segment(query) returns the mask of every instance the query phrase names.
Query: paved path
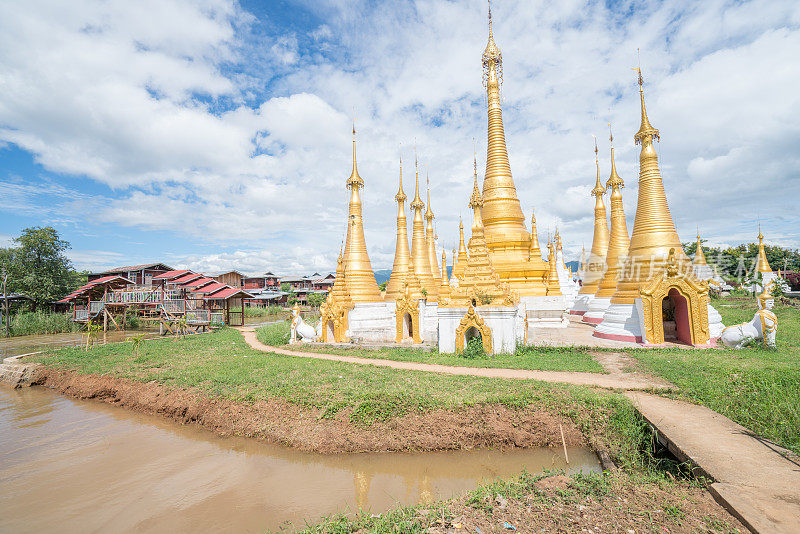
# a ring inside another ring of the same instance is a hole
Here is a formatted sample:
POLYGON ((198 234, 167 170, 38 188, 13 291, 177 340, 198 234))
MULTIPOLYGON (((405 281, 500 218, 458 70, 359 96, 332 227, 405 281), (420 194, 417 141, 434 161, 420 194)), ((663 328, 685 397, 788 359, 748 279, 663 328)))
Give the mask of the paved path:
POLYGON ((659 438, 675 456, 694 465, 697 472, 713 480, 709 488, 715 499, 755 533, 800 534, 800 460, 790 452, 766 441, 725 417, 705 407, 646 393, 640 390, 657 390, 676 389, 668 382, 636 372, 628 372, 633 362, 625 353, 599 352, 592 355, 610 374, 462 367, 294 351, 265 345, 258 341, 252 328, 239 328, 249 346, 259 350, 294 356, 392 368, 459 375, 515 379, 529 379, 624 390, 642 416, 657 430, 659 438))
POLYGON ((626 392, 643 417, 658 430, 659 438, 675 456, 694 465, 697 471, 715 481, 709 488, 716 499, 753 532, 797 534, 800 530, 800 461, 797 456, 761 438, 725 417, 705 407, 641 392, 626 392))
POLYGON ((454 375, 525 380, 538 380, 612 389, 637 390, 670 389, 661 381, 655 381, 638 376, 626 376, 622 374, 608 374, 577 372, 563 372, 498 368, 489 368, 467 367, 357 357, 289 350, 264 344, 257 340, 254 329, 240 326, 238 329, 243 335, 246 342, 253 348, 261 351, 306 358, 318 359, 407 370, 422 371, 454 375))

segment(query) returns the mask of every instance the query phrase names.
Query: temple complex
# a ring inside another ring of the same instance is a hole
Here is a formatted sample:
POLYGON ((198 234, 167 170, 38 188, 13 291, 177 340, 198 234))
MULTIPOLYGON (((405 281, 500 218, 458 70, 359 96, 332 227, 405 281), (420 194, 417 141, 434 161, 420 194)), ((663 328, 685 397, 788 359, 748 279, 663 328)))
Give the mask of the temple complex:
MULTIPOLYGON (((584 317, 585 322, 596 324, 595 337, 657 345, 671 339, 695 345, 706 345, 720 333, 719 315, 708 303, 708 285, 696 275, 699 261, 693 266, 681 247, 667 204, 653 141, 659 139, 659 132, 650 123, 646 113, 641 72, 638 76, 642 124, 633 139, 641 145, 638 205, 632 235, 628 235, 621 190, 625 186, 615 167, 613 140, 611 136, 611 174, 604 186, 600 179, 598 149, 595 141, 596 183, 590 194, 595 198, 593 241, 589 258, 581 257, 580 285, 566 265, 560 231, 547 238, 547 261, 543 259, 534 212, 528 230, 512 176, 502 119, 500 88, 503 76, 501 51, 494 40, 490 13, 488 42, 482 55, 483 78, 487 99, 487 148, 485 174, 479 181, 476 153, 473 158, 472 192, 466 202, 473 214, 468 241, 465 237, 463 221, 459 221, 459 244, 452 257, 453 271, 448 277, 446 253, 442 252, 439 266, 429 178, 425 203, 420 196, 419 164, 415 152, 415 191, 410 206, 412 220, 411 239, 409 243, 401 162, 397 193, 396 242, 392 272, 383 295, 378 289, 366 250, 360 195, 365 183, 357 171, 354 127, 353 131, 353 169, 345 185, 350 193, 346 241, 337 263, 337 279, 323 307, 317 334, 321 341, 436 344, 442 353, 462 351, 469 343, 478 343, 486 353, 513 353, 520 344, 527 344, 538 335, 537 328, 568 328, 567 309, 584 317), (603 196, 610 188, 611 226, 610 232, 603 196)), ((760 238, 759 272, 769 268, 760 238)), ((698 257, 703 257, 698 240, 698 257)))
POLYGON ((630 241, 623 206, 621 190, 624 186, 624 182, 616 170, 613 143, 613 135, 610 131, 609 137, 611 148, 611 173, 605 187, 612 190, 610 199, 611 211, 611 232, 606 257, 606 269, 598 285, 597 291, 589 304, 588 309, 583 316, 583 321, 592 324, 600 323, 611 302, 611 298, 616 291, 621 270, 629 249, 630 241))

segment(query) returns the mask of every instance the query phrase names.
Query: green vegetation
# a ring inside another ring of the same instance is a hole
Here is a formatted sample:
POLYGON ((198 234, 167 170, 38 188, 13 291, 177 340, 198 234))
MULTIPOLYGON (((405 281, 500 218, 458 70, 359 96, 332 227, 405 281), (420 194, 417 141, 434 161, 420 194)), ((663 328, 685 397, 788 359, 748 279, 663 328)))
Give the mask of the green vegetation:
MULTIPOLYGON (((629 354, 637 359, 647 371, 669 380, 680 388, 677 396, 702 404, 726 416, 758 434, 768 438, 785 447, 800 453, 800 337, 800 308, 790 305, 776 305, 773 310, 778 318, 777 350, 769 350, 758 344, 741 350, 694 350, 676 349, 630 350, 629 354)), ((753 300, 719 299, 711 303, 722 315, 726 326, 751 320, 757 308, 753 300)))
POLYGON ((257 329, 256 330, 256 335, 258 340, 266 345, 277 346, 288 344, 290 336, 290 320, 287 320, 266 325, 257 329))
MULTIPOLYGON (((729 279, 745 279, 753 275, 758 253, 758 243, 746 243, 734 247, 720 248, 703 245, 704 254, 710 264, 715 264, 719 266, 720 274, 729 279)), ((774 245, 764 245, 767 260, 773 269, 777 269, 795 271, 800 270, 800 251, 796 249, 786 248, 774 245)), ((695 254, 697 246, 696 242, 683 243, 684 251, 690 256, 695 254)))
POLYGON ((251 306, 245 306, 244 311, 245 317, 254 318, 284 318, 290 315, 290 310, 280 306, 270 305, 265 307, 251 306))
POLYGON ((39 310, 35 312, 22 312, 15 314, 10 317, 10 335, 14 336, 18 336, 40 334, 50 334, 81 331, 81 325, 72 321, 72 315, 68 313, 50 313, 39 310))

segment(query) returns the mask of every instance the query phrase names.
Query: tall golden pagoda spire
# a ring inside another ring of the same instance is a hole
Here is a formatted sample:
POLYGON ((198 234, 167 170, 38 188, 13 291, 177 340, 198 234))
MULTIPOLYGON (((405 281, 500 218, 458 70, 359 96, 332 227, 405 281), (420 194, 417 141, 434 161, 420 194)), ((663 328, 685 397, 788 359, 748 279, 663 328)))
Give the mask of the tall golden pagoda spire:
POLYGON ((773 272, 769 264, 767 259, 763 241, 764 237, 761 230, 761 226, 759 222, 759 231, 758 238, 759 240, 757 265, 756 270, 760 273, 771 273, 773 272))
POLYGON ((688 271, 685 266, 690 262, 684 251, 670 213, 658 163, 658 157, 652 141, 660 139, 659 131, 651 125, 647 115, 643 90, 643 80, 640 68, 636 68, 640 95, 641 117, 640 130, 634 135, 635 143, 641 145, 640 160, 639 188, 636 215, 623 275, 612 299, 612 304, 633 304, 643 283, 660 274, 665 268, 670 251, 674 249, 672 263, 682 272, 688 271))
POLYGON ((535 214, 532 210, 531 221, 531 236, 529 248, 529 255, 528 259, 529 261, 534 258, 541 260, 541 250, 539 245, 535 214))
MULTIPOLYGON (((413 275, 411 264, 411 257, 408 236, 407 222, 404 207, 407 197, 403 190, 402 177, 402 159, 400 159, 400 167, 399 188, 395 198, 398 205, 397 222, 397 235, 394 262, 390 278, 386 287, 385 300, 396 300, 402 295, 404 282, 409 281, 409 274, 413 275)), ((409 286, 413 288, 413 284, 409 282, 409 286)))
POLYGON ((695 265, 707 265, 707 261, 703 251, 702 246, 701 237, 699 233, 699 229, 698 227, 697 236, 697 240, 695 258, 694 256, 693 263, 695 265))
POLYGON ((624 186, 624 182, 616 171, 613 142, 613 134, 609 123, 611 160, 611 174, 605 186, 613 191, 610 196, 611 218, 611 233, 606 258, 607 268, 599 284, 595 297, 612 297, 616 290, 621 270, 628 252, 630 242, 624 210, 621 190, 624 186))
POLYGON ((561 294, 557 268, 557 254, 552 239, 548 239, 548 262, 547 285, 547 295, 557 295, 561 294))
POLYGON ((448 298, 450 294, 450 289, 449 278, 447 272, 446 251, 444 249, 442 252, 442 268, 441 272, 440 295, 440 300, 443 298, 448 298))
POLYGON ((527 260, 530 236, 525 226, 525 221, 511 173, 504 130, 500 100, 500 86, 502 82, 502 54, 493 37, 491 13, 491 5, 489 5, 489 37, 487 45, 482 55, 483 79, 487 91, 488 113, 488 136, 486 170, 483 186, 483 199, 482 216, 487 244, 495 268, 501 272, 505 270, 518 271, 519 267, 513 268, 514 264, 527 260))
POLYGON ((475 159, 474 185, 472 194, 469 201, 469 207, 473 209, 473 219, 472 232, 468 246, 471 253, 475 247, 475 243, 479 240, 485 244, 485 228, 482 219, 482 208, 484 201, 477 180, 477 165, 475 159))
POLYGON ((427 209, 425 214, 425 218, 427 223, 426 230, 426 242, 428 249, 429 262, 431 269, 431 275, 436 283, 440 285, 441 281, 436 253, 435 242, 435 234, 433 226, 434 214, 431 208, 430 193, 430 183, 429 176, 426 171, 427 193, 427 209))
POLYGON ((609 231, 605 206, 602 198, 606 190, 603 186, 600 178, 598 152, 597 144, 595 139, 595 152, 597 173, 596 184, 590 194, 596 198, 594 213, 594 230, 592 246, 584 277, 583 284, 579 292, 580 295, 594 295, 598 288, 599 282, 605 271, 609 239, 609 231))
POLYGON ((360 190, 364 185, 364 181, 357 172, 355 125, 353 125, 353 166, 351 174, 346 183, 346 187, 351 191, 349 206, 349 218, 344 258, 344 267, 348 281, 347 286, 350 298, 355 302, 374 302, 382 300, 371 266, 366 247, 364 234, 360 190))
POLYGON ((415 195, 410 206, 414 213, 413 222, 411 257, 413 271, 416 275, 419 281, 421 288, 425 291, 428 302, 437 302, 438 289, 438 285, 431 274, 431 270, 429 256, 429 251, 426 240, 423 218, 423 209, 425 205, 422 201, 419 195, 419 176, 418 163, 415 150, 415 195))

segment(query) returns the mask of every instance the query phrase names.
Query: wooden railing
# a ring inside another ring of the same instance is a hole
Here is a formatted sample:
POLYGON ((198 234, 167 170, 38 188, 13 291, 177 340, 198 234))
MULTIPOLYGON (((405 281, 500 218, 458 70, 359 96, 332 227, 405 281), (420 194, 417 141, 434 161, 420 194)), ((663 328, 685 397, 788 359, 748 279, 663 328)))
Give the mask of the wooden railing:
POLYGON ((182 300, 165 300, 163 303, 164 310, 170 313, 184 313, 186 310, 186 301, 182 300))
POLYGON ((89 317, 89 310, 87 309, 75 309, 74 312, 74 321, 87 321, 89 317))
POLYGON ((224 324, 224 313, 222 312, 212 312, 214 313, 210 313, 210 323, 214 325, 220 325, 224 324))
POLYGON ((105 303, 101 301, 91 301, 89 304, 89 311, 91 315, 95 315, 99 313, 103 310, 105 303))
POLYGON ((210 310, 204 309, 198 310, 187 310, 185 314, 185 319, 187 323, 194 324, 198 323, 203 324, 208 324, 210 321, 210 310))
POLYGON ((159 289, 145 288, 141 286, 136 288, 128 288, 124 290, 111 292, 106 295, 106 301, 109 303, 157 303, 169 300, 180 300, 180 293, 176 291, 167 291, 163 292, 159 289))

